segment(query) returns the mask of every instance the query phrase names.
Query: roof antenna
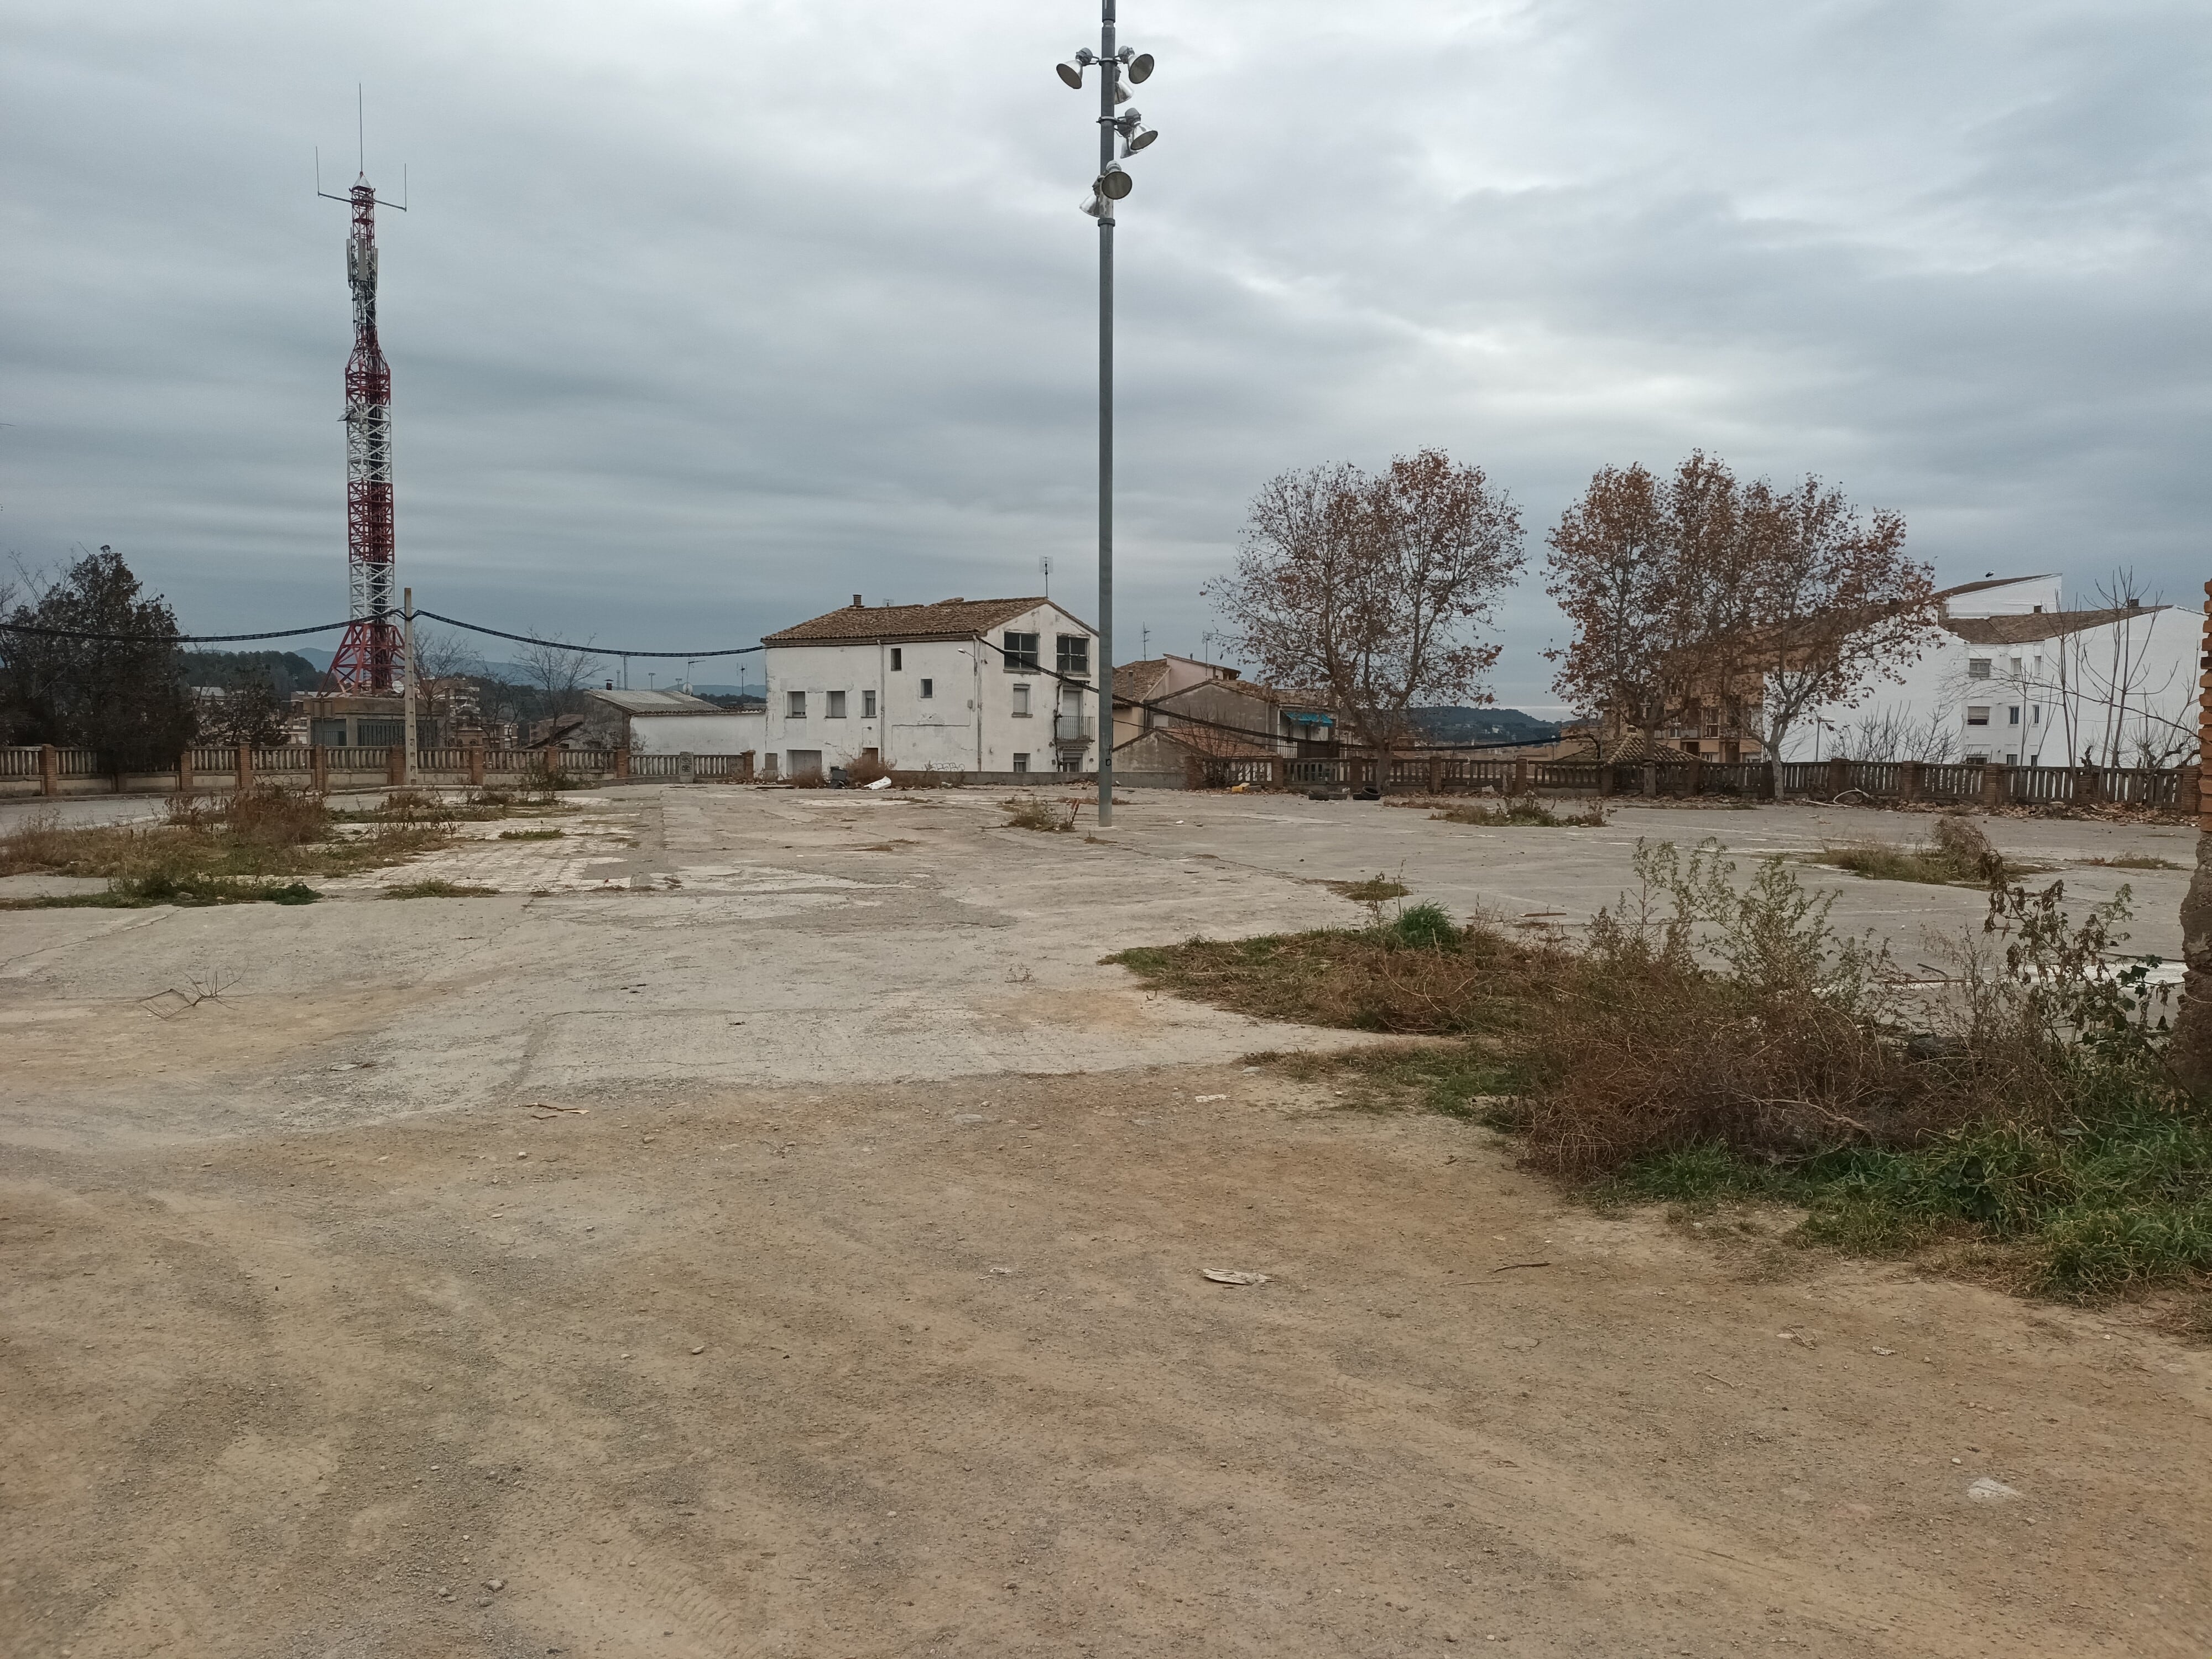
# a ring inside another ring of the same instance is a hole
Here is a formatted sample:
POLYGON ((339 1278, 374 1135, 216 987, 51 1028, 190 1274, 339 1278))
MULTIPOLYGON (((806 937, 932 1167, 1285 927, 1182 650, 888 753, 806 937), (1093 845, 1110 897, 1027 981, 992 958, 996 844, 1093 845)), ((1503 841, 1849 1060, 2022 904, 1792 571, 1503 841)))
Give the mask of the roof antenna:
POLYGON ((362 83, 357 82, 357 147, 358 171, 362 176, 365 176, 365 98, 362 83))

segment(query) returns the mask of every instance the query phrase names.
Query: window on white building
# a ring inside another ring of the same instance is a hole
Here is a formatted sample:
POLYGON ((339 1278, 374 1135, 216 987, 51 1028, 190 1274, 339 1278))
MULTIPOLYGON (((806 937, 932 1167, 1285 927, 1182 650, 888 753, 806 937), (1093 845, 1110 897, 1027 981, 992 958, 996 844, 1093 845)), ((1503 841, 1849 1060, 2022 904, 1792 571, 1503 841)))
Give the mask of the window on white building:
POLYGON ((1991 708, 1987 706, 1969 706, 1966 710, 1966 723, 1969 726, 1987 726, 1990 723, 1991 708))
POLYGON ((1038 655, 1039 635, 1035 633, 1007 631, 1003 637, 1003 653, 1005 668, 1009 672, 1034 672, 1039 668, 1038 655))
POLYGON ((924 677, 919 683, 919 696, 925 701, 933 698, 933 679, 924 677))
POLYGON ((1030 755, 1025 752, 1013 754, 1012 759, 1012 770, 1018 774, 1025 774, 1030 770, 1030 755))
POLYGON ((787 691, 787 718, 797 720, 806 718, 806 693, 802 690, 787 691))
POLYGON ((1968 677, 1972 679, 1989 679, 1992 675, 1992 659, 1968 659, 1968 677))
POLYGON ((843 719, 847 717, 847 703, 848 693, 843 690, 831 690, 827 693, 827 707, 825 717, 831 719, 843 719))
POLYGON ((1089 653, 1090 641, 1087 636, 1060 635, 1056 637, 1056 671, 1062 675, 1088 678, 1089 671, 1089 653))
POLYGON ((1018 718, 1028 718, 1030 714, 1030 687, 1026 684, 1018 684, 1012 688, 1012 714, 1018 718))
POLYGON ((862 718, 866 719, 874 719, 877 714, 877 692, 872 690, 865 690, 862 694, 863 699, 862 718))
POLYGON ((892 647, 890 653, 890 668, 891 672, 901 672, 902 668, 902 648, 892 647))
POLYGON ((2016 706, 2008 707, 2008 725, 2017 726, 2021 724, 2021 708, 2016 706))

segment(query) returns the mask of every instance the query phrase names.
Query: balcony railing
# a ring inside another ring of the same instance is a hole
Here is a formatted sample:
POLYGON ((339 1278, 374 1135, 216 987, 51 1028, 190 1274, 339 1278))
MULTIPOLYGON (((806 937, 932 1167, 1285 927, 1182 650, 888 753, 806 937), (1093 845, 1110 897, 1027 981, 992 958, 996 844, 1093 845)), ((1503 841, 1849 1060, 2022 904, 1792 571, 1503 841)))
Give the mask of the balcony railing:
POLYGON ((1053 740, 1055 744, 1070 747, 1085 745, 1095 740, 1097 731, 1096 717, 1083 714, 1061 713, 1054 714, 1053 740))

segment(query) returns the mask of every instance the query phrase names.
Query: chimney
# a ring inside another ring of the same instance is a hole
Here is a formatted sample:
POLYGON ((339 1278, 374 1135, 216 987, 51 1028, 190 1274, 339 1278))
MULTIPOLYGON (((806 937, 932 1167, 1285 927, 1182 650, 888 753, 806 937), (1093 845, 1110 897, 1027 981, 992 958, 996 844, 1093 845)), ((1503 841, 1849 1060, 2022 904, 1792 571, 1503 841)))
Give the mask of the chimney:
POLYGON ((854 608, 863 608, 863 598, 861 594, 856 592, 853 597, 852 605, 854 608))

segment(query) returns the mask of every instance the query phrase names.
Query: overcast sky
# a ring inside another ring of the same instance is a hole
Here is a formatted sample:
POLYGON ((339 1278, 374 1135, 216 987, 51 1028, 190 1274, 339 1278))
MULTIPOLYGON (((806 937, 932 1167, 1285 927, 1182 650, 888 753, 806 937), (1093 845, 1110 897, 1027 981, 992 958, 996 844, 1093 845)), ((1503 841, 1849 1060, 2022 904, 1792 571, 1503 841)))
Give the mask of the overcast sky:
MULTIPOLYGON (((394 373, 399 568, 423 605, 473 619, 647 647, 738 643, 842 602, 1036 592, 1048 555, 1054 596, 1093 614, 1095 229, 1075 209, 1094 167, 1094 100, 1062 88, 1051 64, 1097 35, 1096 7, 1045 0, 653 0, 6 3, 0 343, 0 547, 36 567, 109 542, 201 632, 331 620, 344 614, 342 372, 349 342, 342 207, 312 193, 353 178, 356 82, 366 82, 368 176, 412 210, 381 216, 383 341, 394 373)), ((1551 705, 1543 649, 1560 629, 1538 578, 1543 533, 1597 465, 1717 452, 1746 474, 1820 472, 1865 504, 1899 508, 1942 580, 2054 568, 2081 594, 2118 563, 2184 603, 2212 570, 2208 548, 2208 111, 2212 11, 2200 3, 1960 3, 1123 0, 1122 36, 1160 61, 1135 102, 1161 133, 1121 215, 1119 650, 1196 650, 1212 620, 1197 587, 1229 562, 1247 500, 1277 470, 1439 447, 1483 466, 1522 507, 1532 574, 1503 610, 1499 701, 1551 705)))

